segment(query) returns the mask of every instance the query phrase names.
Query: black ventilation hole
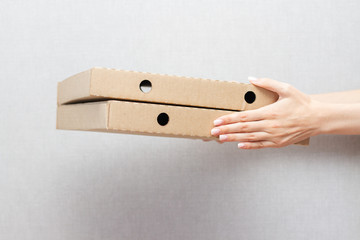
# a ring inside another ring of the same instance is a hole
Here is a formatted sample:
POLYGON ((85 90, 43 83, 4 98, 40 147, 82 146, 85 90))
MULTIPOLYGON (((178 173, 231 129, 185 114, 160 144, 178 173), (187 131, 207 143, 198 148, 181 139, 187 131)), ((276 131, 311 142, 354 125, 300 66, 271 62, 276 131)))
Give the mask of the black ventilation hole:
POLYGON ((164 113, 160 113, 157 118, 157 121, 159 125, 164 126, 169 122, 169 118, 168 114, 164 113))
POLYGON ((151 91, 152 87, 152 85, 150 81, 148 80, 144 80, 140 83, 139 87, 142 92, 147 93, 151 91))
POLYGON ((249 91, 245 94, 244 98, 247 103, 251 104, 255 101, 256 97, 255 93, 251 91, 249 91))

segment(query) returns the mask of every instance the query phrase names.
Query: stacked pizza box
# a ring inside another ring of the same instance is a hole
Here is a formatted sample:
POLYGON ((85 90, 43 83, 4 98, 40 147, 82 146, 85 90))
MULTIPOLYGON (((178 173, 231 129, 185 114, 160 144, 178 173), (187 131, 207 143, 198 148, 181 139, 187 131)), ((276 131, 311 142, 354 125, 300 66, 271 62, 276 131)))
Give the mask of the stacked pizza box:
POLYGON ((256 87, 252 84, 168 75, 103 68, 93 68, 68 78, 58 84, 57 121, 57 129, 94 131, 161 136, 207 139, 217 139, 210 134, 215 119, 226 114, 260 108, 276 101, 278 97, 276 93, 256 87))

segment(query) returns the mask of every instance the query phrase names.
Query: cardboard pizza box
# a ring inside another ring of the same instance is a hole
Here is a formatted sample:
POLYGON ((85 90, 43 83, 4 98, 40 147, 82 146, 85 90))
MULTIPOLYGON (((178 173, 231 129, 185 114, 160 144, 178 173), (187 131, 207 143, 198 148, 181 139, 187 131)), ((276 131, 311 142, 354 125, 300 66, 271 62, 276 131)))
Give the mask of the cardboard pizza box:
MULTIPOLYGON (((59 83, 58 92, 57 128, 67 130, 77 130, 135 134, 159 136, 209 139, 218 139, 210 134, 214 120, 221 116, 238 111, 260 108, 276 101, 278 97, 275 93, 249 84, 196 78, 182 77, 158 74, 100 68, 94 68, 73 76, 59 83)), ((308 145, 309 138, 297 144, 308 145)))
POLYGON ((124 101, 109 100, 107 101, 62 105, 58 107, 57 116, 57 129, 77 130, 111 132, 174 137, 212 139, 216 139, 211 136, 210 132, 213 126, 212 121, 221 116, 232 112, 233 111, 217 110, 202 108, 177 106, 158 104, 124 101))
POLYGON ((130 71, 101 68, 96 67, 68 78, 58 84, 58 105, 69 103, 75 103, 93 101, 110 100, 128 100, 144 102, 149 102, 188 106, 194 106, 217 109, 230 110, 246 110, 255 109, 275 102, 278 98, 277 94, 250 84, 235 82, 186 77, 130 71))

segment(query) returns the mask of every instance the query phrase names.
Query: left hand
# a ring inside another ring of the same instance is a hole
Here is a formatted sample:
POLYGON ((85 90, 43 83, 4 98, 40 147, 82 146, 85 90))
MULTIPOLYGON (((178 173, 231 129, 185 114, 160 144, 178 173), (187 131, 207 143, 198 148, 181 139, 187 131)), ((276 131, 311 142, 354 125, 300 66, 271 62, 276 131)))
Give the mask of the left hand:
POLYGON ((256 149, 270 147, 283 147, 303 140, 311 136, 318 135, 317 130, 320 124, 317 120, 318 107, 320 103, 312 100, 309 96, 301 92, 288 84, 269 79, 258 79, 254 80, 250 80, 252 84, 269 90, 275 92, 279 95, 278 101, 274 103, 258 109, 234 113, 223 116, 214 121, 215 128, 210 131, 213 136, 219 136, 220 142, 239 142, 238 147, 244 149, 256 149))

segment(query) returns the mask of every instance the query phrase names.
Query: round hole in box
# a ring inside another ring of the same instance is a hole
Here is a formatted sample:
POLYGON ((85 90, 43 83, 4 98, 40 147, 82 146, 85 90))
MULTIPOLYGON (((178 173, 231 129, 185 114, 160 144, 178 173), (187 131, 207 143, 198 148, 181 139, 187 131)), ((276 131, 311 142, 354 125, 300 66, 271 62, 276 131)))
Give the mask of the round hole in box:
POLYGON ((151 91, 152 87, 152 85, 150 81, 145 79, 146 80, 141 81, 141 82, 139 86, 139 87, 142 92, 147 93, 151 91))
POLYGON ((250 91, 246 92, 246 93, 244 97, 245 101, 250 104, 254 102, 256 98, 256 96, 254 92, 250 91))
POLYGON ((164 113, 160 113, 157 118, 157 121, 159 125, 164 126, 169 122, 169 118, 168 114, 164 113))

